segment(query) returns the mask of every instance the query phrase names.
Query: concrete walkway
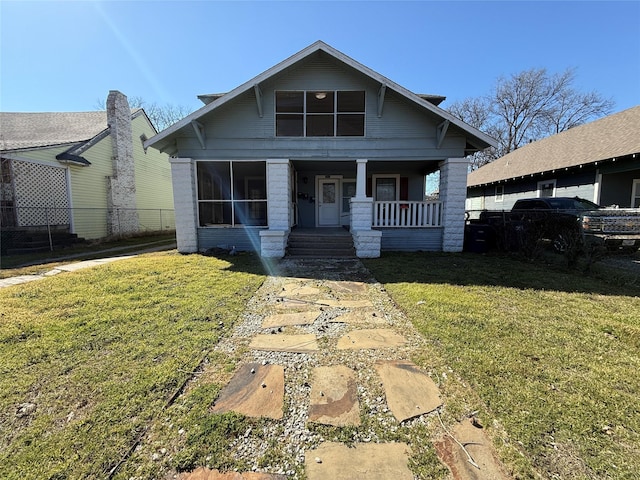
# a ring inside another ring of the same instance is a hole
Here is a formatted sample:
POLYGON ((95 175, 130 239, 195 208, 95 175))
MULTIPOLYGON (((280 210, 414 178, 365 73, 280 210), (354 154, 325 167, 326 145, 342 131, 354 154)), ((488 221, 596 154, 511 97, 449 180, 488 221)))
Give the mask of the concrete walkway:
POLYGON ((481 427, 467 419, 446 431, 439 418, 441 409, 446 408, 432 373, 413 363, 410 357, 426 345, 424 340, 359 260, 284 259, 278 265, 278 274, 270 275, 248 304, 242 320, 231 335, 215 348, 224 353, 247 351, 234 375, 211 407, 212 415, 232 411, 251 417, 269 419, 262 434, 234 440, 229 447, 237 458, 254 466, 246 473, 214 471, 204 465, 180 476, 180 480, 265 479, 300 478, 302 470, 308 480, 332 479, 411 480, 415 476, 409 467, 412 455, 416 463, 429 447, 448 468, 454 479, 508 479, 481 427), (265 465, 266 445, 264 438, 277 441, 282 450, 277 464, 265 465), (440 432, 436 443, 432 443, 434 430, 440 432), (348 440, 339 432, 348 431, 348 440))
MULTIPOLYGON (((109 256, 115 254, 119 251, 131 249, 133 247, 116 247, 91 253, 91 255, 106 255, 104 258, 74 262, 64 265, 58 266, 42 274, 36 274, 24 275, 0 279, 0 288, 7 287, 44 279, 65 272, 72 272, 81 269, 89 268, 121 260, 129 259, 141 254, 146 253, 168 250, 176 248, 175 243, 158 245, 156 241, 151 243, 140 245, 131 252, 121 255, 109 256)), ((88 255, 87 253, 83 253, 42 261, 42 263, 64 261, 88 255)))

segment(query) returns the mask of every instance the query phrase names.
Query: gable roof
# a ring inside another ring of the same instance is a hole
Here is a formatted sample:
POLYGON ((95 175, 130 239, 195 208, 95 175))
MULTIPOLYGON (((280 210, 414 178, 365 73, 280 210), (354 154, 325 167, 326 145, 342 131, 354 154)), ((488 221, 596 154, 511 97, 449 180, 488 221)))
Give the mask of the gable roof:
POLYGON ((467 124, 419 95, 417 95, 380 74, 361 64, 320 40, 309 46, 227 93, 223 94, 204 95, 202 99, 207 104, 145 142, 145 148, 151 146, 162 151, 170 144, 172 136, 180 130, 205 115, 265 81, 313 54, 321 51, 391 89, 404 97, 461 129, 469 135, 468 141, 480 150, 497 144, 494 139, 467 124))
MULTIPOLYGON (((86 166, 92 164, 80 155, 110 134, 106 111, 93 111, 91 112, 48 112, 40 113, 0 112, 0 151, 11 151, 69 145, 68 150, 56 155, 56 159, 62 163, 71 163, 86 166)), ((132 120, 142 115, 157 134, 157 131, 142 108, 131 109, 131 116, 132 120)))
POLYGON ((526 145, 468 174, 467 186, 476 186, 514 179, 538 173, 546 172, 583 165, 632 154, 640 153, 640 105, 625 110, 526 145))
POLYGON ((107 111, 96 111, 94 112, 58 112, 36 113, 22 113, 4 112, 0 113, 0 150, 9 150, 69 144, 89 140, 107 128, 107 111))

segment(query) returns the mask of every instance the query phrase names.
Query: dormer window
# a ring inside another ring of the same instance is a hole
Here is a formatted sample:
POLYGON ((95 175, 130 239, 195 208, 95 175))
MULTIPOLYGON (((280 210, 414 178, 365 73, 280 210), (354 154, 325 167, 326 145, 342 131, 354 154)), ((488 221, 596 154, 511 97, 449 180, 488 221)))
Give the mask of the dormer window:
POLYGON ((276 136, 293 137, 323 137, 346 136, 364 136, 365 104, 365 91, 276 91, 276 136))

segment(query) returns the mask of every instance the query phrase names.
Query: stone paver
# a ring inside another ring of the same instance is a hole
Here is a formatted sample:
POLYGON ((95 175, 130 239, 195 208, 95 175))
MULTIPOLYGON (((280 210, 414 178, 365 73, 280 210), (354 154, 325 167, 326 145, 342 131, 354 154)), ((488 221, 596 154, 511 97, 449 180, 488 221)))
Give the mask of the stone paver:
POLYGON ((304 353, 318 352, 318 346, 316 336, 312 334, 301 334, 297 335, 279 334, 261 334, 254 337, 249 346, 251 349, 281 352, 304 353))
POLYGON ((389 348, 401 346, 407 343, 405 338, 391 329, 362 329, 360 330, 354 330, 345 335, 338 340, 337 348, 340 350, 353 349, 372 349, 389 348))
MULTIPOLYGON (((413 421, 423 424, 434 420, 413 418, 428 414, 442 405, 438 388, 428 375, 416 365, 404 359, 422 341, 405 317, 395 306, 381 287, 371 281, 370 276, 359 261, 284 261, 280 265, 283 276, 270 276, 249 303, 245 317, 245 324, 239 325, 234 334, 243 346, 249 340, 248 362, 241 367, 221 393, 211 411, 217 413, 231 410, 250 416, 273 418, 278 423, 261 427, 267 430, 254 438, 248 434, 229 445, 240 458, 253 463, 253 473, 221 472, 200 468, 181 480, 229 480, 299 478, 286 455, 293 455, 298 468, 304 464, 304 475, 310 480, 328 479, 407 480, 415 478, 409 467, 410 446, 404 443, 384 443, 378 429, 391 428, 394 432, 401 422, 410 428, 413 421), (274 455, 266 450, 265 438, 276 439, 285 453, 277 465, 265 465, 263 455, 274 455), (310 424, 321 424, 338 429, 348 426, 349 444, 327 441, 340 438, 340 432, 324 433, 310 424), (361 423, 361 403, 368 415, 366 424, 361 423), (281 476, 258 472, 278 472, 281 476)), ((469 425, 454 429, 480 466, 487 469, 480 476, 459 446, 446 435, 436 445, 438 456, 448 466, 455 480, 503 479, 501 468, 483 431, 468 431, 469 425)), ((222 347, 226 340, 217 347, 233 353, 238 344, 229 339, 229 346, 222 347)), ((421 446, 430 439, 421 437, 421 446)))
POLYGON ((251 417, 264 417, 276 419, 281 419, 283 415, 284 381, 284 370, 282 366, 276 365, 261 365, 257 363, 250 363, 242 366, 227 385, 223 389, 211 410, 214 413, 223 413, 233 411, 251 417))
POLYGON ((375 367, 382 380, 388 405, 396 419, 401 422, 413 417, 431 412, 442 405, 439 394, 439 390, 431 378, 416 365, 407 361, 377 361, 375 367))
POLYGON ((407 459, 410 452, 408 445, 401 443, 369 444, 358 444, 353 447, 338 443, 328 442, 322 444, 317 448, 308 452, 305 461, 305 468, 308 480, 413 480, 413 473, 408 469, 407 459))
POLYGON ((361 425, 355 373, 351 368, 340 365, 316 367, 313 372, 310 397, 309 422, 318 423, 341 427, 349 425, 356 426, 361 425))
POLYGON ((353 325, 374 324, 382 325, 388 323, 387 322, 382 313, 378 311, 369 309, 356 309, 352 311, 343 313, 331 319, 329 323, 347 323, 353 325))
POLYGON ((181 480, 286 480, 286 476, 284 475, 260 473, 256 472, 247 472, 243 473, 235 472, 221 472, 203 467, 200 467, 193 471, 193 472, 181 474, 178 478, 181 480))
POLYGON ((307 311, 312 309, 315 310, 319 307, 315 302, 298 299, 284 298, 282 297, 277 299, 277 302, 273 305, 277 310, 290 311, 307 311))
POLYGON ((333 307, 346 308, 371 308, 374 306, 370 300, 344 300, 328 299, 326 300, 319 300, 315 303, 322 305, 333 307))
POLYGON ((357 295, 363 295, 367 294, 368 290, 367 284, 363 282, 345 281, 327 281, 326 284, 331 290, 334 293, 339 294, 343 294, 348 296, 357 295))
POLYGON ((266 317, 262 323, 262 328, 269 328, 285 326, 304 325, 309 325, 313 323, 322 312, 319 310, 311 310, 311 311, 295 313, 289 313, 270 315, 266 317))
POLYGON ((511 477, 505 473, 504 469, 494 455, 490 440, 486 436, 483 429, 475 426, 468 420, 458 424, 452 429, 451 433, 466 449, 477 467, 470 462, 468 456, 462 449, 450 436, 446 436, 440 441, 435 444, 436 452, 443 463, 447 465, 452 474, 454 480, 507 480, 511 477))

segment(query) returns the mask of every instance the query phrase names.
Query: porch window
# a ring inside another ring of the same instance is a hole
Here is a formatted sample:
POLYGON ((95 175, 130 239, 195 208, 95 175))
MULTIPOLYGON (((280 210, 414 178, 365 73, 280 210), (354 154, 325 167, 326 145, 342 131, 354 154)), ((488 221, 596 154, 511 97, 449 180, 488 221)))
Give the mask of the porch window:
POLYGON ((350 202, 351 198, 355 197, 356 193, 356 182, 352 180, 345 180, 342 184, 342 213, 350 213, 350 202))
POLYGON ((400 178, 399 175, 389 176, 377 176, 373 175, 375 201, 395 201, 399 200, 399 182, 400 178))
POLYGON ((233 226, 240 225, 267 226, 266 175, 266 162, 258 162, 202 161, 197 163, 198 207, 199 223, 200 227, 219 226, 233 226))
POLYGON ((276 91, 275 96, 276 110, 276 136, 305 137, 364 136, 365 104, 365 91, 276 91))
POLYGON ((503 202, 504 192, 504 186, 502 185, 497 185, 495 188, 495 202, 503 202))

